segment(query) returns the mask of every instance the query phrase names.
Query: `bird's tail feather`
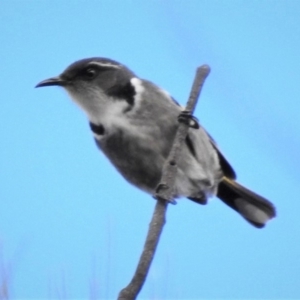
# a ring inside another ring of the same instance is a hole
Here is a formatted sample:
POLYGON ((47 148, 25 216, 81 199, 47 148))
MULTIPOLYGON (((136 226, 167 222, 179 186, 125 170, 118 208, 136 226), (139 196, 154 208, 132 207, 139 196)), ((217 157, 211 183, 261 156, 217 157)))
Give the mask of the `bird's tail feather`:
POLYGON ((276 211, 274 205, 270 202, 264 198, 246 188, 235 181, 224 177, 220 183, 218 188, 217 197, 219 198, 226 204, 236 211, 255 227, 260 228, 264 227, 267 221, 271 219, 276 216, 276 211))

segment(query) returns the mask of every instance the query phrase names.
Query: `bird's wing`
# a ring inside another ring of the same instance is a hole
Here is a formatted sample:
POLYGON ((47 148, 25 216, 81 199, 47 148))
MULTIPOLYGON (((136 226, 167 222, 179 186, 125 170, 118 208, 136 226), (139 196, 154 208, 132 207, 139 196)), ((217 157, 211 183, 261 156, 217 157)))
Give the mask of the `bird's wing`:
POLYGON ((236 179, 236 174, 234 170, 230 164, 219 149, 215 141, 211 136, 210 134, 206 132, 214 149, 218 152, 217 153, 220 163, 221 168, 225 176, 231 179, 236 179))
POLYGON ((217 155, 222 172, 225 177, 232 179, 236 179, 236 174, 234 170, 219 149, 216 143, 212 137, 208 134, 202 126, 198 129, 190 129, 185 141, 187 147, 192 155, 202 164, 208 163, 210 166, 213 162, 214 150, 217 155), (202 161, 202 159, 204 152, 212 154, 210 155, 206 155, 206 159, 210 158, 213 161, 202 161))

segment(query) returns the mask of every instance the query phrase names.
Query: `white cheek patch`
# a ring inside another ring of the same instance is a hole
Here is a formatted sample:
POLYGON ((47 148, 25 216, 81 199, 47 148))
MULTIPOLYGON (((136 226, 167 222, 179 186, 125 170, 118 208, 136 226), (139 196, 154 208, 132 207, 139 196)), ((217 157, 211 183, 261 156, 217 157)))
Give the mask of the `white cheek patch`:
POLYGON ((135 89, 136 94, 135 94, 134 98, 136 102, 140 102, 142 99, 142 95, 145 89, 143 85, 142 80, 141 80, 138 78, 135 77, 130 80, 130 81, 132 85, 135 89))
POLYGON ((104 93, 99 90, 89 90, 89 92, 86 92, 85 95, 77 94, 71 91, 68 91, 71 97, 83 110, 87 114, 88 118, 92 123, 97 124, 102 124, 106 127, 110 127, 115 124, 122 123, 124 122, 123 118, 123 112, 128 105, 126 101, 114 101, 111 97, 107 97, 104 93))
POLYGON ((101 115, 105 107, 105 103, 98 101, 97 100, 98 97, 104 97, 104 95, 100 93, 100 94, 96 91, 90 91, 92 92, 85 94, 87 95, 81 95, 80 93, 76 93, 71 90, 67 90, 71 98, 76 103, 81 107, 88 117, 88 118, 91 122, 96 124, 99 122, 99 118, 101 115))
MULTIPOLYGON (((71 97, 84 111, 87 115, 91 123, 98 124, 102 124, 105 129, 107 134, 115 130, 115 128, 122 128, 131 131, 137 129, 132 126, 130 120, 124 112, 128 107, 128 102, 124 100, 115 99, 107 95, 98 89, 90 89, 85 91, 84 95, 73 91, 68 89, 68 91, 71 97)), ((143 85, 141 80, 137 78, 132 78, 130 82, 135 89, 134 102, 134 109, 139 106, 142 100, 142 95, 145 89, 143 85)), ((102 139, 102 135, 94 134, 94 137, 98 140, 102 139)))
POLYGON ((109 100, 99 119, 99 121, 103 122, 104 125, 110 127, 116 125, 126 126, 127 122, 128 122, 126 118, 124 116, 124 111, 127 107, 128 105, 126 101, 112 101, 110 98, 109 100))

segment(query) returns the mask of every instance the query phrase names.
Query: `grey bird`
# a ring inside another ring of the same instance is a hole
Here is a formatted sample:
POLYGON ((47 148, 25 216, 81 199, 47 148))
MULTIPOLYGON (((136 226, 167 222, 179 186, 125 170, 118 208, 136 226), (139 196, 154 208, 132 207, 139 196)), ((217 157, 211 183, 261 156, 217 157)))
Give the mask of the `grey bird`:
MULTIPOLYGON (((74 101, 83 109, 87 116, 97 145, 127 181, 148 193, 154 196, 162 175, 162 168, 171 148, 178 125, 178 117, 184 109, 166 92, 151 82, 140 78, 124 65, 108 58, 99 58, 95 57, 77 61, 71 65, 59 76, 47 79, 37 84, 36 87, 55 86, 62 86, 74 101)), ((174 190, 174 198, 185 197, 199 204, 206 204, 208 197, 216 196, 257 228, 263 228, 267 221, 276 216, 275 208, 272 203, 236 182, 236 174, 213 140, 203 127, 190 128, 177 165, 178 169, 174 190)))

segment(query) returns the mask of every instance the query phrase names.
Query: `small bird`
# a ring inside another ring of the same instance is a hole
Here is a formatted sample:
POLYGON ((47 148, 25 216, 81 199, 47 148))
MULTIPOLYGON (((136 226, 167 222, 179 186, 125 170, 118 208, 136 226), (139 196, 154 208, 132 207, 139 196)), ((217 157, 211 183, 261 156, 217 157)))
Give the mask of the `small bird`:
MULTIPOLYGON (((56 86, 63 87, 74 101, 81 107, 88 117, 90 127, 97 145, 127 181, 148 193, 154 196, 162 175, 162 169, 170 151, 178 126, 178 116, 185 110, 167 92, 151 82, 140 78, 124 65, 111 59, 94 57, 80 60, 73 63, 59 76, 50 78, 38 83, 35 87, 56 86)), ((177 164, 178 169, 175 181, 174 198, 185 197, 199 204, 206 204, 209 197, 216 196, 257 228, 263 228, 267 221, 276 216, 275 208, 272 203, 236 182, 236 173, 220 151, 215 142, 201 125, 189 129, 177 164)))

